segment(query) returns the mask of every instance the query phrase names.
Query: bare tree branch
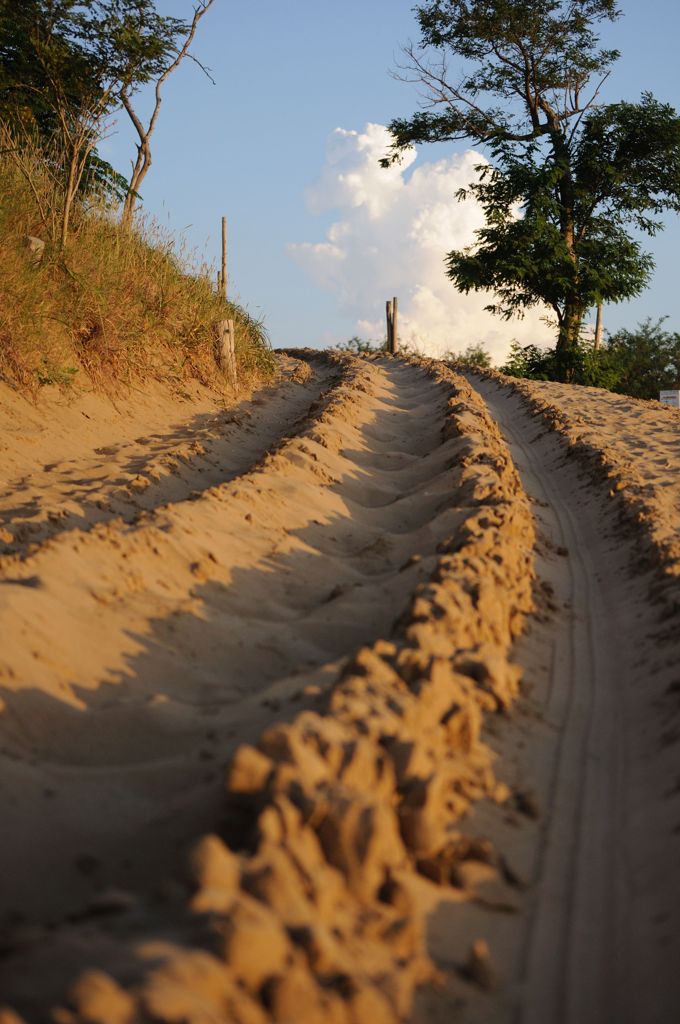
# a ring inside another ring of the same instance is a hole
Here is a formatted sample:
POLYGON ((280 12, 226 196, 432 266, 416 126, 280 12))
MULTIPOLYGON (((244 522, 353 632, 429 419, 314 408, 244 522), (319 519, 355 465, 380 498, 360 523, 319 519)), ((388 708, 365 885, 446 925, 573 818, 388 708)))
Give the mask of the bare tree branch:
POLYGON ((137 156, 133 169, 123 209, 122 222, 124 226, 130 226, 141 185, 152 164, 150 140, 156 125, 162 103, 162 88, 167 79, 187 56, 200 67, 211 81, 215 84, 209 71, 188 51, 194 39, 199 22, 213 4, 215 0, 200 0, 194 11, 193 18, 184 42, 174 59, 156 80, 154 92, 155 99, 153 109, 148 124, 144 126, 134 110, 128 90, 123 88, 120 95, 121 101, 138 135, 137 156))

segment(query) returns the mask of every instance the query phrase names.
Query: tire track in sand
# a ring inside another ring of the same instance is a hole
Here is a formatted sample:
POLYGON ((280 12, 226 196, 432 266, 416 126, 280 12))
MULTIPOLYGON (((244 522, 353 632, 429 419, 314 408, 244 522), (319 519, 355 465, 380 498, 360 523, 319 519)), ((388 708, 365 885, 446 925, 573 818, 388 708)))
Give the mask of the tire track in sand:
MULTIPOLYGON (((189 394, 173 403, 166 393, 151 410, 140 405, 139 395, 120 412, 114 403, 81 396, 80 405, 90 401, 89 413, 75 401, 72 406, 31 408, 28 417, 16 394, 1 394, 12 410, 0 424, 2 463, 0 470, 0 575, 11 577, 17 560, 36 550, 49 537, 119 518, 131 523, 143 512, 184 500, 246 472, 283 438, 293 435, 338 371, 318 358, 314 371, 305 363, 282 354, 276 382, 223 409, 218 396, 199 392, 200 401, 194 405, 189 394)), ((153 393, 142 396, 147 407, 154 402, 153 393)))
POLYGON ((75 940, 64 926, 43 943, 39 928, 84 911, 110 889, 147 892, 178 873, 187 844, 214 825, 222 800, 222 767, 239 743, 257 738, 266 724, 288 718, 329 690, 345 661, 360 645, 389 634, 420 581, 430 576, 440 539, 451 536, 466 512, 451 506, 451 471, 458 441, 442 439, 449 388, 419 367, 386 360, 372 362, 338 359, 343 375, 307 428, 247 474, 188 501, 158 509, 131 525, 114 522, 54 539, 21 565, 27 585, 0 588, 0 616, 14 642, 3 648, 0 680, 5 709, 0 719, 5 781, 0 802, 10 841, 2 845, 0 877, 14 879, 11 891, 3 890, 4 944, 11 951, 18 915, 39 925, 26 947, 0 961, 0 989, 23 1007, 42 997, 58 999, 75 940))
POLYGON ((543 780, 543 817, 534 857, 529 912, 515 927, 514 1008, 498 1018, 529 1024, 636 1024, 643 1019, 664 1024, 675 1019, 680 997, 673 961, 677 944, 668 941, 666 922, 650 898, 650 867, 664 833, 651 830, 664 780, 650 776, 650 718, 656 714, 652 695, 662 689, 662 671, 652 649, 658 614, 649 604, 647 579, 631 579, 632 545, 621 540, 603 494, 598 494, 555 435, 543 429, 516 393, 476 377, 470 379, 501 426, 528 495, 532 496, 545 547, 536 560, 539 577, 547 581, 554 613, 548 622, 534 622, 515 653, 534 689, 547 727, 557 735, 524 756, 524 773, 543 780), (641 668, 649 690, 641 686, 641 668), (539 661, 550 667, 542 673, 539 661))

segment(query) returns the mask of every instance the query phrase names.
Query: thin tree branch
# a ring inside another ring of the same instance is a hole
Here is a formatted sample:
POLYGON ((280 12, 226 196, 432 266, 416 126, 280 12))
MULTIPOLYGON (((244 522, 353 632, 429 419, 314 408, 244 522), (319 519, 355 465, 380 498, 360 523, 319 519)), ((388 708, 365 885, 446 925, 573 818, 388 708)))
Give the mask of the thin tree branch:
POLYGON ((215 0, 202 0, 195 8, 191 24, 182 46, 174 59, 156 80, 154 91, 154 106, 146 129, 134 110, 127 88, 123 88, 120 93, 121 101, 133 124, 139 137, 138 154, 133 170, 123 208, 123 224, 130 225, 139 188, 152 163, 151 151, 149 141, 156 125, 162 103, 162 89, 165 82, 186 56, 190 57, 204 72, 211 81, 215 84, 209 72, 189 51, 201 19, 213 4, 215 0))

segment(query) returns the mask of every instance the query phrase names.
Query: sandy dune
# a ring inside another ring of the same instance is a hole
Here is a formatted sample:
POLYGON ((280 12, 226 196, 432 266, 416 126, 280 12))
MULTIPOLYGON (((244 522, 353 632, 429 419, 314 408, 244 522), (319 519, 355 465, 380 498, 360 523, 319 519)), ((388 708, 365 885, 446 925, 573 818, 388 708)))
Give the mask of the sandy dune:
POLYGON ((225 411, 200 394, 178 408, 154 395, 119 413, 77 408, 54 413, 55 429, 10 403, 1 432, 8 455, 0 505, 6 552, 0 559, 0 821, 0 1000, 31 1021, 53 1017, 60 1024, 131 1024, 140 1021, 233 1022, 528 1022, 668 1024, 677 1019, 679 806, 677 669, 679 421, 674 412, 589 389, 472 379, 473 389, 437 364, 305 355, 282 357, 283 380, 253 402, 225 411), (83 410, 95 419, 90 433, 75 427, 83 410), (505 434, 530 505, 494 421, 505 434))

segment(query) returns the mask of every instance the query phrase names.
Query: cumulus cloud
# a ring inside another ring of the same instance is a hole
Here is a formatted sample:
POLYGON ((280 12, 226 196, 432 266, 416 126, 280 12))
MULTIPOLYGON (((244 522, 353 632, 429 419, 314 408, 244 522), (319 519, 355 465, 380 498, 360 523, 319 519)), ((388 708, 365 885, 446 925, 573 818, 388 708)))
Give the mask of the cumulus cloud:
POLYGON ((397 294, 400 302, 400 336, 426 353, 435 355, 452 349, 458 352, 471 343, 483 342, 496 360, 503 360, 513 337, 523 343, 550 341, 552 331, 540 321, 541 312, 531 310, 523 320, 502 321, 483 310, 490 297, 485 294, 460 295, 445 275, 444 256, 448 251, 471 244, 484 216, 475 200, 456 202, 455 193, 475 177, 474 167, 484 159, 473 150, 432 162, 416 161, 416 151, 408 152, 402 164, 383 169, 378 165, 390 142, 386 127, 369 123, 362 132, 338 128, 329 137, 325 164, 316 183, 307 192, 308 207, 314 215, 337 210, 340 218, 330 226, 323 241, 290 244, 288 250, 293 259, 306 270, 314 284, 335 294, 342 309, 355 317, 357 333, 366 338, 384 337, 384 300, 397 294))

